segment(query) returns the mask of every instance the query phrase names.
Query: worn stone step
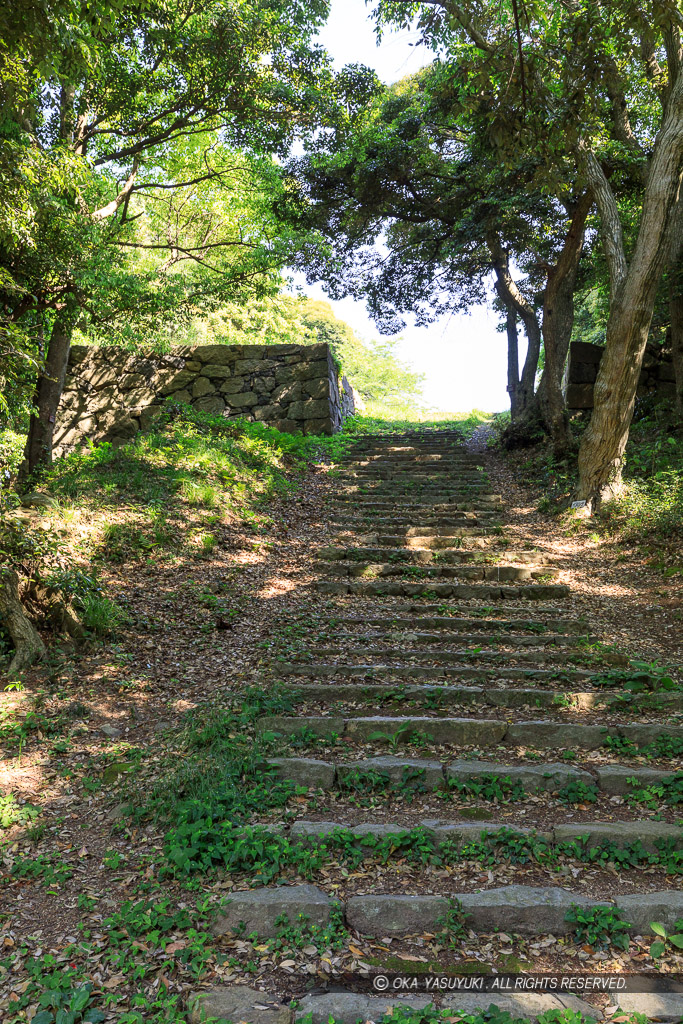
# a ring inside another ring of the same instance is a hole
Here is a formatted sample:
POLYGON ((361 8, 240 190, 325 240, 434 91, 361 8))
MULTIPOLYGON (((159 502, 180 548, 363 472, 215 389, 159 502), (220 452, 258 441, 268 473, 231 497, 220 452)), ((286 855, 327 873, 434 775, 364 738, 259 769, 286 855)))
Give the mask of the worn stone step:
POLYGON ((514 764, 480 760, 459 760, 443 763, 438 760, 387 755, 346 762, 335 762, 303 757, 285 757, 268 759, 277 777, 313 789, 331 790, 341 786, 356 774, 371 772, 388 778, 391 784, 399 785, 406 779, 406 772, 420 772, 420 784, 427 792, 445 788, 448 780, 463 782, 493 777, 509 780, 522 785, 527 794, 534 795, 540 792, 555 792, 573 781, 595 786, 605 794, 623 796, 641 789, 682 779, 683 772, 667 771, 640 767, 623 767, 619 765, 597 765, 591 772, 563 761, 534 764, 519 763, 514 764))
POLYGON ((378 543, 403 546, 405 537, 411 536, 425 538, 438 536, 467 537, 503 536, 502 526, 481 520, 477 517, 437 516, 421 517, 410 515, 390 519, 379 516, 375 517, 358 515, 351 518, 330 512, 328 519, 336 531, 353 532, 359 535, 375 535, 378 543), (390 537, 396 537, 394 542, 386 539, 390 537))
POLYGON ((410 738, 417 738, 434 745, 446 744, 484 746, 505 745, 535 749, 573 749, 596 750, 603 746, 607 737, 623 738, 643 747, 665 736, 683 743, 683 726, 654 723, 632 723, 621 725, 604 725, 549 721, 544 719, 510 722, 498 719, 479 719, 404 715, 400 716, 370 716, 358 717, 337 715, 292 717, 275 715, 262 717, 257 723, 258 731, 279 733, 286 737, 307 733, 320 737, 344 736, 361 743, 386 741, 370 738, 375 734, 406 741, 410 738))
MULTIPOLYGON (((577 642, 583 642, 585 636, 588 640, 585 621, 566 618, 554 618, 555 609, 538 607, 534 609, 536 613, 534 619, 513 619, 495 615, 496 609, 487 610, 487 617, 473 617, 466 613, 472 609, 460 607, 453 607, 453 615, 416 616, 404 617, 407 610, 417 612, 419 607, 411 605, 409 609, 397 607, 395 615, 334 616, 334 624, 344 626, 355 625, 380 627, 384 630, 421 630, 436 629, 440 631, 462 631, 466 630, 509 633, 528 631, 538 635, 539 639, 544 635, 574 634, 577 642)), ((438 605, 433 610, 444 610, 444 606, 438 605)))
MULTIPOLYGON (((299 684, 283 687, 283 691, 307 701, 364 703, 380 700, 381 706, 408 703, 438 708, 467 705, 502 708, 552 708, 560 705, 578 711, 586 711, 608 707, 614 697, 598 691, 569 690, 566 683, 554 689, 521 687, 517 688, 439 685, 433 686, 419 684, 403 686, 377 683, 340 683, 336 679, 327 683, 299 684)), ((652 712, 658 707, 663 714, 683 708, 683 696, 676 694, 656 694, 649 707, 652 712)))
MULTIPOLYGON (((358 640, 352 640, 353 646, 346 646, 342 651, 337 643, 330 647, 323 641, 312 640, 303 651, 293 657, 292 662, 309 664, 315 668, 312 658, 343 658, 333 664, 340 668, 360 669, 373 666, 371 662, 365 662, 359 666, 349 662, 349 658, 382 658, 387 665, 404 665, 410 659, 409 669, 424 661, 434 662, 433 668, 449 667, 455 665, 466 668, 477 662, 505 666, 504 672, 522 665, 545 665, 539 678, 545 678, 548 674, 566 679, 578 679, 592 683, 592 677, 597 674, 591 654, 582 655, 570 650, 478 650, 461 647, 458 640, 444 638, 440 646, 430 648, 391 644, 358 645, 358 640), (589 667, 579 665, 580 661, 588 659, 589 667)), ((628 665, 628 659, 623 655, 607 653, 602 660, 604 665, 628 665)), ((507 639, 504 646, 513 648, 511 640, 507 639)))
MULTIPOLYGON (((632 821, 589 822, 567 823, 541 829, 514 827, 510 830, 520 836, 536 836, 552 847, 578 842, 590 849, 612 844, 625 849, 638 841, 647 853, 656 853, 662 844, 677 851, 683 849, 683 831, 680 826, 647 820, 632 821)), ((295 838, 314 842, 324 839, 338 830, 348 831, 361 842, 365 839, 381 840, 387 837, 404 834, 411 830, 397 823, 366 823, 349 827, 340 821, 313 821, 299 820, 291 824, 289 835, 295 838)), ((426 818, 417 825, 438 847, 447 844, 451 847, 461 848, 511 827, 501 822, 445 822, 426 818)))
MULTIPOLYGON (((473 893, 468 892, 445 895, 398 895, 377 893, 351 896, 342 907, 348 927, 360 934, 374 937, 430 934, 440 934, 444 929, 446 915, 456 900, 467 928, 486 934, 498 931, 531 936, 547 934, 568 935, 574 928, 565 918, 574 905, 585 908, 611 904, 594 900, 580 892, 552 886, 509 885, 473 893)), ((294 925, 301 914, 306 915, 310 924, 323 928, 329 921, 331 911, 336 902, 321 889, 311 885, 288 885, 278 887, 231 892, 220 916, 214 921, 213 934, 248 936, 255 933, 259 939, 275 937, 284 918, 294 925)), ((616 903, 633 936, 651 934, 651 921, 657 921, 670 929, 683 915, 683 893, 679 890, 661 890, 639 894, 619 895, 616 903)))
MULTIPOLYGON (((466 916, 466 924, 476 932, 489 933, 500 930, 529 936, 542 934, 565 935, 571 933, 574 927, 565 920, 573 904, 585 908, 606 904, 592 899, 579 892, 573 892, 557 887, 511 885, 475 893, 454 893, 466 916)), ((360 934, 378 937, 439 932, 443 927, 442 921, 449 906, 447 898, 436 896, 402 896, 374 894, 351 897, 346 904, 346 918, 349 926, 360 934)), ((637 895, 620 895, 616 904, 630 925, 630 934, 651 934, 650 922, 657 921, 670 928, 683 913, 683 893, 674 889, 637 895)))
POLYGON ((347 501, 357 502, 369 499, 375 500, 381 495, 390 495, 398 505, 399 496, 403 495, 411 499, 415 493, 424 498, 430 497, 434 502, 462 501, 463 497, 471 495, 475 496, 482 492, 488 494, 484 488, 484 484, 474 484, 468 485, 464 484, 447 487, 413 486, 392 484, 388 485, 376 486, 369 484, 358 486, 351 484, 339 487, 336 491, 335 500, 343 503, 345 495, 347 501))
MULTIPOLYGON (((391 509, 399 507, 407 512, 412 510, 419 511, 429 510, 435 514, 442 512, 467 512, 478 509, 486 513, 500 513, 502 509, 502 497, 498 494, 480 494, 468 500, 464 500, 436 503, 426 500, 397 501, 389 498, 370 501, 364 503, 364 509, 391 509)), ((330 494, 326 500, 328 504, 334 504, 334 495, 330 494)))
MULTIPOLYGON (((341 644, 375 644, 379 641, 398 641, 403 651, 406 645, 453 644, 480 646, 539 647, 575 648, 591 641, 575 634, 547 632, 516 633, 503 628, 482 633, 471 633, 457 632, 457 636, 451 636, 452 631, 445 628, 441 631, 415 632, 411 623, 400 630, 392 621, 387 621, 384 631, 342 632, 337 631, 319 634, 313 637, 311 642, 321 642, 334 638, 338 651, 341 644)), ((627 658, 621 655, 616 655, 620 664, 627 664, 627 658)), ((479 625, 474 621, 473 626, 479 625)))
MULTIPOLYGON (((507 666, 510 655, 501 655, 498 659, 499 665, 490 668, 465 664, 465 659, 442 655, 438 665, 418 665, 417 658, 421 656, 416 652, 414 662, 408 666, 403 660, 376 662, 368 660, 359 664, 320 662, 310 662, 304 659, 273 663, 273 668, 284 676, 300 676, 308 679, 350 676, 360 679, 390 676, 399 679, 434 679, 459 677, 463 679, 524 679, 529 681, 566 683, 577 682, 590 686, 593 673, 580 670, 553 667, 542 669, 524 667, 524 658, 520 655, 515 658, 522 666, 507 666)), ((615 690, 599 689, 607 697, 614 697, 615 690)), ((492 652, 487 659, 481 653, 478 660, 495 660, 492 652)), ((368 651, 361 651, 358 656, 368 656, 368 651)), ((664 691, 663 696, 673 695, 664 691)))
POLYGON ((556 599, 569 597, 569 586, 557 584, 543 584, 527 585, 522 583, 505 586, 489 586, 476 584, 438 583, 427 580, 417 583, 411 583, 399 581, 389 582, 363 582, 329 581, 322 580, 315 583, 315 588, 321 593, 333 595, 382 596, 396 596, 415 597, 419 596, 448 598, 452 597, 462 600, 500 601, 525 599, 530 601, 556 599))
MULTIPOLYGON (((220 1024, 294 1024, 295 1020, 315 1024, 356 1024, 360 1021, 392 1022, 391 1012, 396 1009, 419 1011, 435 1003, 435 994, 397 996, 370 995, 341 989, 336 985, 332 991, 309 992, 292 1007, 291 1001, 281 1001, 281 992, 275 995, 243 985, 222 985, 197 991, 188 997, 189 1024, 200 1024, 209 1019, 220 1024)), ((588 1018, 595 1016, 596 1009, 571 993, 501 992, 484 993, 467 990, 455 992, 451 990, 442 997, 441 1016, 456 1023, 465 1015, 486 1011, 493 1002, 500 1011, 509 1013, 516 1022, 535 1022, 553 1012, 571 1010, 588 1018)))
POLYGON ((541 552, 530 550, 517 550, 506 547, 503 556, 498 550, 484 551, 474 549, 464 550, 460 547, 447 545, 441 553, 434 554, 434 548, 417 546, 412 538, 410 544, 397 552, 394 548, 360 546, 354 547, 328 546, 318 549, 317 556, 320 561, 339 561, 345 564, 385 564, 389 562, 398 565, 420 562, 429 564, 437 561, 448 564, 476 564, 483 565, 510 564, 549 565, 548 556, 541 552))
MULTIPOLYGON (((483 1013, 493 1004, 499 1011, 510 1015, 510 1024, 524 1024, 537 1021, 542 1017, 547 1020, 548 1014, 570 1010, 588 1020, 595 1017, 596 1008, 571 993, 518 992, 494 993, 469 991, 454 992, 450 988, 442 998, 441 1012, 445 1020, 458 1024, 463 1016, 462 1024, 467 1024, 464 1015, 483 1013)), ((333 1021, 337 1024, 356 1024, 360 1021, 385 1022, 390 1024, 392 1012, 397 1009, 419 1011, 434 1003, 434 993, 399 997, 361 994, 337 991, 305 995, 294 1012, 295 1020, 310 1020, 311 1024, 328 1024, 333 1021)), ((271 1024, 271 1022, 255 1022, 255 1024, 271 1024)))
POLYGON ((400 458, 384 459, 367 457, 344 461, 337 464, 331 475, 333 479, 355 477, 372 479, 401 478, 423 478, 436 477, 457 480, 461 478, 489 478, 487 470, 462 460, 443 453, 432 453, 418 458, 400 458))
POLYGON ((322 560, 313 562, 314 570, 335 576, 354 578, 362 577, 371 578, 404 577, 417 580, 450 579, 494 580, 503 582, 532 580, 558 576, 558 570, 551 566, 517 566, 505 564, 484 565, 458 564, 445 565, 441 564, 412 566, 401 562, 393 562, 376 563, 356 561, 336 560, 330 561, 322 560))

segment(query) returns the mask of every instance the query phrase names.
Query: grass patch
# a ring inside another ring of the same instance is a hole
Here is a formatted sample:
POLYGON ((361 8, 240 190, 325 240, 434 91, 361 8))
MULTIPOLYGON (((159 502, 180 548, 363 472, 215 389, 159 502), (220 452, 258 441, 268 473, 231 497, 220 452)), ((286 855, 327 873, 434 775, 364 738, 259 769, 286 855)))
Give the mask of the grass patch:
POLYGON ((342 433, 356 435, 422 430, 427 431, 436 429, 455 430, 461 433, 464 441, 480 426, 491 421, 493 415, 479 410, 473 410, 469 412, 446 412, 440 413, 433 410, 422 410, 411 407, 399 407, 378 403, 370 403, 366 413, 350 417, 345 421, 342 433))

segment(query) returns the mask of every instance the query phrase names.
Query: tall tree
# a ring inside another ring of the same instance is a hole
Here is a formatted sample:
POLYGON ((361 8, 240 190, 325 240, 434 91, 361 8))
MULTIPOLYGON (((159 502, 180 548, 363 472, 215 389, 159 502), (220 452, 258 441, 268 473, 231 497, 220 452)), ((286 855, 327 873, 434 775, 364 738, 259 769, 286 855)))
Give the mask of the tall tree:
POLYGON ((453 68, 437 61, 433 66, 381 93, 351 120, 343 117, 336 133, 318 142, 307 161, 300 161, 292 170, 306 186, 306 215, 324 231, 335 258, 307 262, 308 274, 325 276, 334 288, 365 297, 376 319, 394 329, 401 314, 410 311, 423 323, 450 309, 466 309, 485 294, 487 277, 494 273, 497 293, 506 312, 510 353, 508 383, 517 436, 528 436, 544 418, 560 450, 566 448, 569 438, 560 381, 572 328, 574 287, 586 221, 593 200, 588 192, 574 197, 566 186, 557 200, 546 163, 532 155, 520 157, 513 167, 502 167, 489 146, 485 118, 462 110, 452 87, 453 68), (517 364, 517 319, 523 323, 529 345, 520 376, 517 364), (542 339, 547 347, 541 405, 534 389, 542 339))
POLYGON ((591 509, 620 484, 622 460, 634 407, 637 385, 657 290, 669 253, 673 210, 680 196, 683 171, 683 14, 676 0, 596 0, 526 3, 521 0, 379 0, 375 8, 379 27, 417 23, 428 44, 455 59, 463 72, 458 85, 465 104, 490 104, 489 137, 502 162, 509 159, 510 150, 543 151, 554 158, 559 181, 568 158, 593 195, 600 215, 603 245, 610 275, 610 303, 605 350, 596 384, 593 416, 582 442, 579 461, 579 494, 591 509), (638 231, 631 253, 626 250, 622 217, 613 182, 625 174, 642 180, 638 231), (484 70, 473 77, 466 72, 473 54, 484 70))

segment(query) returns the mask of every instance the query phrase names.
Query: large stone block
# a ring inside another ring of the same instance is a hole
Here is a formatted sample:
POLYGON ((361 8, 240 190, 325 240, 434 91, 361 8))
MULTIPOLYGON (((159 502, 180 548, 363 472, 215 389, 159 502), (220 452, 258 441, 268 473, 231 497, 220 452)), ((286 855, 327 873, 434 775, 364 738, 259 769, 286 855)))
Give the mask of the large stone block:
POLYGON ((524 764, 506 765, 493 762, 460 760, 450 764, 447 769, 447 778, 459 781, 465 781, 493 775, 503 778, 507 777, 514 783, 518 782, 522 784, 526 792, 531 793, 538 791, 555 791, 571 781, 581 781, 588 785, 593 781, 589 772, 561 763, 555 763, 539 765, 528 765, 524 764))
POLYGON ((268 424, 283 433, 296 433, 301 431, 301 423, 293 419, 286 418, 279 420, 274 420, 268 424))
POLYGON ((332 423, 329 417, 325 419, 308 419, 303 421, 304 434, 309 435, 316 435, 320 434, 329 435, 333 433, 332 423))
POLYGON ((255 408, 254 413, 255 420, 265 421, 270 422, 274 420, 280 421, 283 415, 283 411, 282 406, 270 404, 268 405, 261 405, 255 408))
POLYGON ((315 399, 322 399, 329 400, 330 390, 330 381, 326 378, 316 378, 311 380, 303 381, 302 386, 303 395, 315 399))
POLYGON ((195 349, 194 354, 197 360, 203 364, 207 364, 229 365, 235 358, 235 348, 230 345, 213 345, 199 346, 195 349))
POLYGON ((196 374, 186 369, 176 372, 168 372, 164 374, 158 388, 159 395, 163 396, 174 393, 194 384, 196 378, 196 374))
POLYGON ((329 417, 330 409, 328 399, 310 399, 302 403, 303 409, 302 419, 322 419, 329 417))
POLYGON ((247 386, 245 378, 241 377, 233 377, 219 388, 221 394, 230 395, 237 394, 245 390, 246 386, 247 386))
POLYGON ((299 381, 291 382, 275 387, 272 393, 272 401, 287 404, 301 400, 302 396, 302 386, 299 381))
POLYGON ((439 923, 448 911, 449 905, 447 898, 437 896, 383 895, 367 895, 365 896, 352 896, 346 903, 346 916, 349 926, 361 934, 377 937, 416 934, 439 931, 439 923))
POLYGON ((570 384, 567 390, 566 400, 568 408, 575 410, 593 408, 593 384, 570 384))
POLYGON ((268 763, 274 767, 278 778, 291 781, 296 784, 312 788, 331 789, 334 783, 335 775, 335 766, 331 763, 311 758, 270 758, 268 763))
POLYGON ((302 380, 323 379, 327 380, 330 373, 330 369, 328 361, 325 357, 321 359, 311 360, 303 363, 297 367, 297 376, 302 380))
POLYGON ((301 914, 307 916, 308 924, 323 927, 328 923, 332 901, 324 892, 312 885, 281 886, 276 889, 260 889, 232 893, 222 915, 216 921, 212 930, 217 935, 237 933, 247 935, 256 932, 260 938, 274 937, 279 929, 274 922, 284 915, 294 925, 301 914))
POLYGON ((292 1010, 266 993, 241 985, 216 987, 212 989, 195 993, 189 997, 188 1004, 191 1024, 199 1024, 208 1019, 225 1024, 236 1022, 240 1024, 291 1024, 292 1010))
POLYGON ((68 364, 69 368, 74 367, 82 363, 87 357, 92 350, 89 346, 81 345, 72 345, 69 352, 68 364))
POLYGON ((167 397, 171 398, 175 402, 186 404, 190 404, 192 401, 192 396, 188 390, 181 390, 167 397))
POLYGON ((302 400, 291 402, 287 410, 287 418, 294 420, 303 421, 303 408, 304 404, 302 400))
POLYGON ((209 378, 213 380, 224 380, 231 377, 234 372, 230 366, 217 363, 206 363, 201 368, 201 376, 209 378))
POLYGON ((554 836, 557 843, 571 842, 587 835, 589 847, 612 843, 623 847, 639 840, 648 852, 656 852, 658 841, 672 842, 673 848, 679 850, 683 847, 683 833, 679 827, 663 822, 647 821, 637 822, 583 822, 554 826, 554 836))
POLYGON ((225 408, 225 401, 219 396, 213 395, 209 395, 195 400, 192 402, 194 409, 216 415, 220 414, 225 408))
POLYGON ((212 393, 216 390, 215 386, 211 382, 211 381, 204 377, 198 377, 194 382, 192 389, 192 394, 193 398, 199 398, 212 393))
POLYGON ((631 934, 652 935, 651 922, 661 923, 668 929, 673 927, 677 921, 683 919, 683 891, 668 890, 639 894, 619 896, 617 900, 619 908, 623 911, 623 916, 631 925, 631 934))
POLYGON ((249 392, 240 394, 230 395, 227 400, 230 408, 239 409, 245 409, 257 405, 258 401, 258 396, 252 392, 249 392))
POLYGON ((511 884, 506 886, 477 893, 458 894, 463 910, 469 916, 465 923, 478 932, 511 931, 519 934, 536 935, 547 933, 566 935, 572 927, 564 918, 572 905, 591 906, 595 902, 577 892, 569 892, 558 887, 541 887, 511 884))
POLYGON ((392 785, 409 784, 413 780, 415 785, 423 786, 428 790, 436 790, 442 788, 444 784, 443 766, 440 761, 392 756, 380 756, 362 760, 339 764, 337 768, 337 774, 340 784, 352 781, 358 772, 364 773, 369 772, 377 773, 381 776, 386 776, 392 785))
POLYGON ((274 360, 269 359, 263 358, 238 359, 235 361, 234 368, 236 373, 264 372, 274 370, 277 364, 274 360))

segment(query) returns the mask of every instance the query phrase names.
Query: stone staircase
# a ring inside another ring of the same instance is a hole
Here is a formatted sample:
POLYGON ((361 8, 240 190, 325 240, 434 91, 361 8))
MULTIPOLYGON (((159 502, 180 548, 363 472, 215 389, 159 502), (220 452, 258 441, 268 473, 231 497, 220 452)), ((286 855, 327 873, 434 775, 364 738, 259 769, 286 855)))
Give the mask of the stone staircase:
MULTIPOLYGON (((627 799, 637 788, 674 786, 680 778, 683 726, 679 693, 654 693, 634 702, 613 671, 629 666, 625 656, 596 644, 587 621, 576 616, 569 586, 556 582, 557 568, 544 550, 511 545, 505 535, 503 502, 456 433, 445 430, 361 437, 336 476, 327 515, 330 533, 318 550, 314 592, 291 622, 286 645, 273 644, 263 683, 290 697, 296 713, 262 716, 257 725, 263 735, 274 738, 280 756, 270 759, 274 774, 317 793, 316 813, 289 824, 267 826, 313 848, 335 849, 341 841, 373 849, 393 841, 398 849, 424 841, 435 855, 405 878, 387 865, 386 884, 351 879, 330 889, 323 875, 314 882, 233 892, 216 931, 274 936, 283 914, 304 913, 313 925, 323 926, 340 902, 347 928, 360 939, 388 940, 394 949, 442 933, 450 914, 469 935, 562 936, 572 945, 572 908, 618 907, 632 936, 650 934, 653 920, 671 928, 683 915, 683 892, 675 866, 683 838, 675 807, 663 800, 653 809, 627 799), (567 858, 560 870, 514 850, 528 841, 567 858), (489 868, 481 872, 481 849, 490 851, 489 868), (617 686, 603 685, 611 670, 617 686), (498 796, 484 800, 487 787, 498 796)), ((570 995, 490 996, 451 993, 433 1001, 456 1012, 496 1005, 532 1020, 546 1010, 566 1006, 601 1018, 602 1010, 570 995)), ((300 1006, 316 1020, 378 1019, 392 1000, 351 992, 307 995, 300 1006)), ((622 1008, 667 1021, 683 1014, 683 995, 621 997, 622 1008)))

